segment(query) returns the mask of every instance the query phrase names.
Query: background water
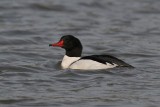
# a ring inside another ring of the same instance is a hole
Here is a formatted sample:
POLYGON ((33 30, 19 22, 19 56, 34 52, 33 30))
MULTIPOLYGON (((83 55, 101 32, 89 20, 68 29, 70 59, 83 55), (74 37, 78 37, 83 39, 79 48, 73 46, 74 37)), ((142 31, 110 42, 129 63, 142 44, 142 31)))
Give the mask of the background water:
POLYGON ((0 107, 159 107, 160 103, 160 7, 160 0, 1 0, 0 3, 0 107), (57 42, 63 34, 73 34, 81 40, 84 46, 83 55, 100 54, 111 54, 127 62, 135 67, 135 69, 118 69, 102 70, 90 72, 86 71, 86 72, 70 70, 63 70, 58 67, 57 64, 62 58, 65 51, 59 48, 53 48, 48 46, 49 43, 57 42))

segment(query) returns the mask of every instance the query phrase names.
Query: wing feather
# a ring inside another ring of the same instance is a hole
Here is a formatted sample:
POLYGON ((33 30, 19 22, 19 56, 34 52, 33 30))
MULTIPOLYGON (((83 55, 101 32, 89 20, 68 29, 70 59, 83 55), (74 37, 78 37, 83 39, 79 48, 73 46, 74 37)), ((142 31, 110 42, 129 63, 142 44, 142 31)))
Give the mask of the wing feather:
POLYGON ((134 67, 121 60, 117 58, 110 55, 93 55, 91 56, 86 56, 81 58, 80 60, 83 59, 90 59, 101 63, 106 64, 108 63, 113 65, 116 64, 119 66, 128 67, 134 67))

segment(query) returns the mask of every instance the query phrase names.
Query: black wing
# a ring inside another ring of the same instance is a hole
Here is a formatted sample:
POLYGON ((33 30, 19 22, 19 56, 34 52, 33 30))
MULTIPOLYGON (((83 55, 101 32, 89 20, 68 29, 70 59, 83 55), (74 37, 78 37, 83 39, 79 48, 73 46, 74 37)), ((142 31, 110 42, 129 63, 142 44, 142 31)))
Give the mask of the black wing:
POLYGON ((119 66, 128 67, 134 67, 132 66, 117 58, 109 55, 93 55, 91 56, 87 56, 80 58, 83 59, 90 59, 104 64, 109 63, 113 65, 116 64, 119 66))

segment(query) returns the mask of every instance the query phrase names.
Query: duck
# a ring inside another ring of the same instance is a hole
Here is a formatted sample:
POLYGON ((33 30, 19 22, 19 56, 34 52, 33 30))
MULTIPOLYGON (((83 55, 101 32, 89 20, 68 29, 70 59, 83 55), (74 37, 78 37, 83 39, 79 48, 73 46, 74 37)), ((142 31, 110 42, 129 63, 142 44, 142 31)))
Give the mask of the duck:
POLYGON ((63 35, 57 43, 55 43, 49 44, 49 46, 55 47, 59 47, 65 49, 65 54, 61 62, 61 65, 62 69, 73 69, 86 70, 90 70, 107 69, 119 67, 126 67, 133 68, 133 66, 113 56, 109 55, 97 55, 83 56, 83 57, 81 56, 82 54, 83 47, 79 39, 72 35, 63 35))

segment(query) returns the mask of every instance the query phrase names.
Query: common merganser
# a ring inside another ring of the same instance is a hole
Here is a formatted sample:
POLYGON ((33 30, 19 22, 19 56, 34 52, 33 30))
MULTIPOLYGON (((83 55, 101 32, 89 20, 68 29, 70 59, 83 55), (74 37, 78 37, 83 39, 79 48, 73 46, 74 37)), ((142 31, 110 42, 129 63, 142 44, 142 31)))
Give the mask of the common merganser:
POLYGON ((61 63, 62 68, 65 69, 69 68, 70 69, 77 69, 88 70, 101 69, 105 69, 119 67, 132 67, 132 66, 119 59, 109 55, 97 55, 87 56, 81 57, 82 51, 83 48, 81 43, 79 39, 71 35, 64 35, 66 36, 62 36, 58 43, 49 44, 49 46, 58 47, 64 48, 66 52, 61 63))

